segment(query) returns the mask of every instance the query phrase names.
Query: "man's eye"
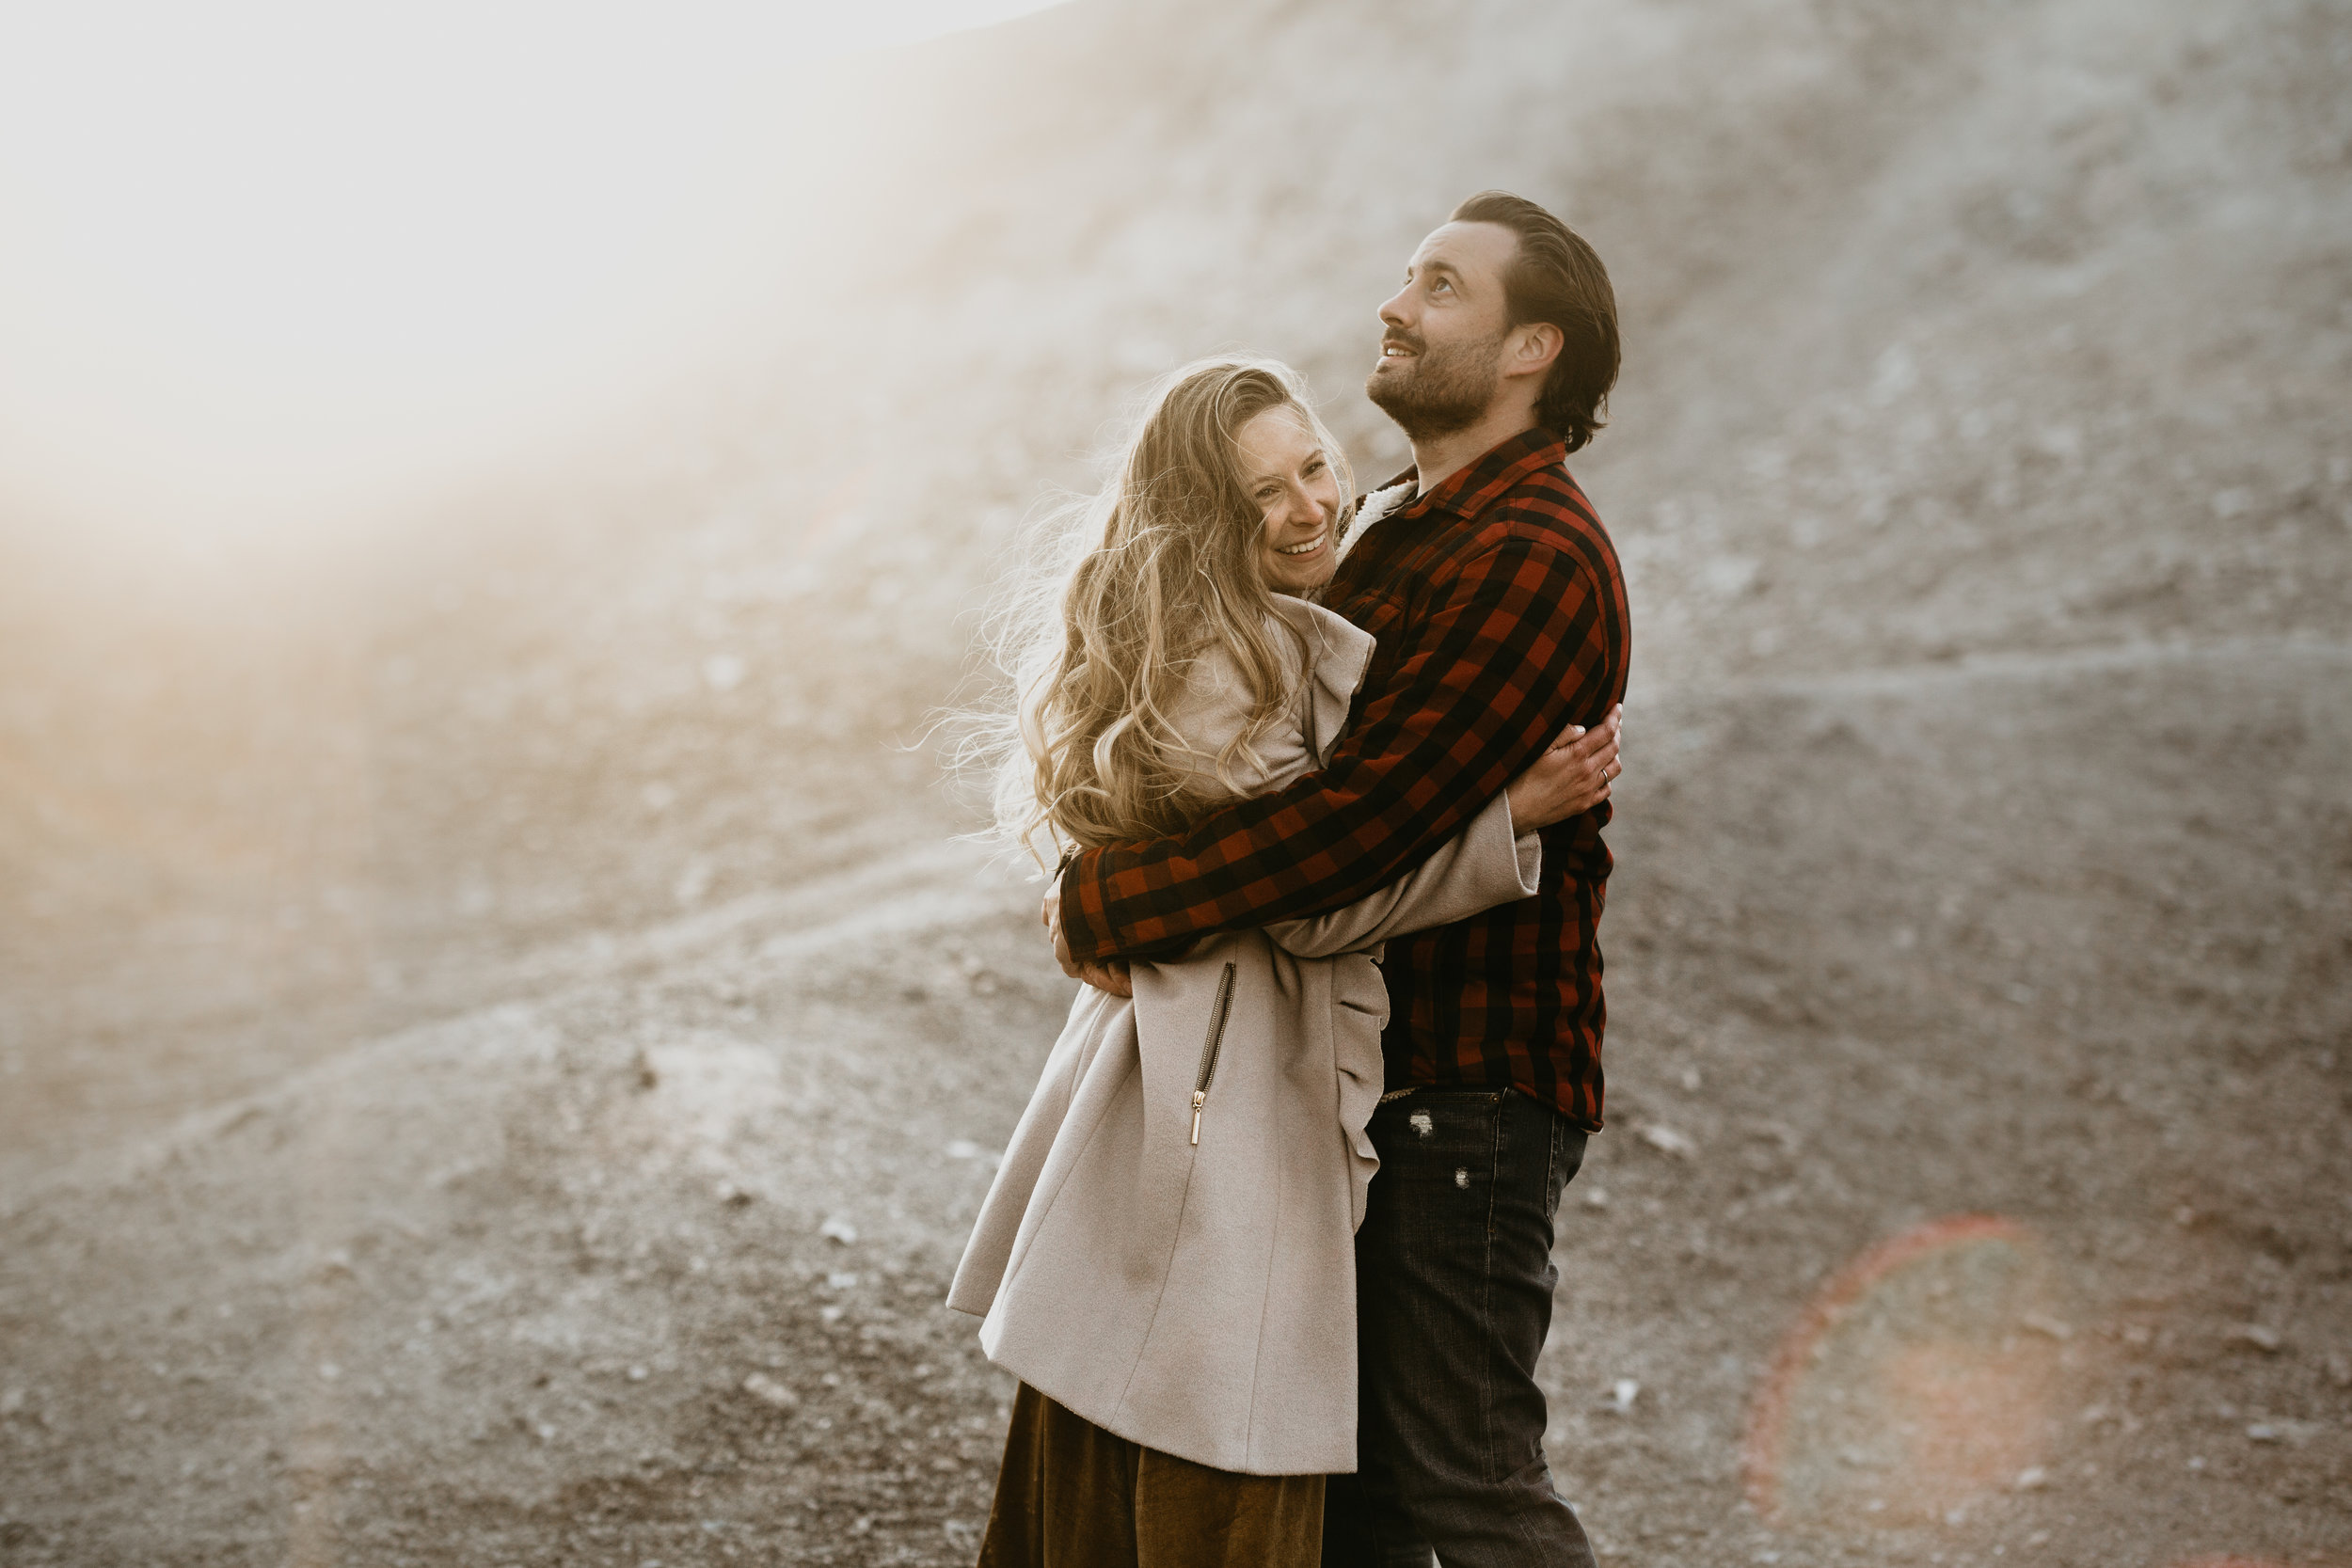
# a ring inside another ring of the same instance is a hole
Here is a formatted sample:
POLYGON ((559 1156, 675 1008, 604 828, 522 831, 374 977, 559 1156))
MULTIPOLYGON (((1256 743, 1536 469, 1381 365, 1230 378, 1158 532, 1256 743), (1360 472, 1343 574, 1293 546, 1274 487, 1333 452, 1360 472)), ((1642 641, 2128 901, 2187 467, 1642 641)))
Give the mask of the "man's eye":
POLYGON ((1431 293, 1451 292, 1451 284, 1449 280, 1440 278, 1431 283, 1431 293))

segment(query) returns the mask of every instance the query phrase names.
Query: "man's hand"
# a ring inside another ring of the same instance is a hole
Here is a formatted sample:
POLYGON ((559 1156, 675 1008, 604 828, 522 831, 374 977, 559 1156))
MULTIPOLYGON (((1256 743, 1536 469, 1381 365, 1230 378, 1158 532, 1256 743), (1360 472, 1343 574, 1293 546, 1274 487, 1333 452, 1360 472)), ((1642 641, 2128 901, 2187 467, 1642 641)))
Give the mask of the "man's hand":
POLYGON ((1506 788, 1514 829, 1522 832, 1581 815, 1610 797, 1612 782, 1623 771, 1618 760, 1622 705, 1613 707, 1602 724, 1586 733, 1581 726, 1569 726, 1544 754, 1506 788))
POLYGON ((1043 899, 1041 913, 1044 924, 1051 936, 1057 962, 1065 974, 1116 996, 1132 998, 1133 989, 1128 963, 1121 959, 1112 959, 1106 964, 1080 963, 1074 959, 1065 939, 1059 917, 1060 882, 1057 879, 1050 883, 1043 899))

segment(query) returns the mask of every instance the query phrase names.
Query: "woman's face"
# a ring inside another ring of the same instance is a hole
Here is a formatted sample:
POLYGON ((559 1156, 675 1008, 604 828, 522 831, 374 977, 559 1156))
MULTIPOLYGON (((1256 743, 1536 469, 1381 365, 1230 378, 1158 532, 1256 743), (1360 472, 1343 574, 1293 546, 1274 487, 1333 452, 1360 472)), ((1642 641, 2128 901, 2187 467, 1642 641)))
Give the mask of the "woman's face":
POLYGON ((1300 593, 1329 581, 1336 565, 1333 533, 1341 500, 1340 484, 1328 455, 1298 408, 1286 405, 1267 409, 1244 423, 1236 433, 1242 483, 1263 513, 1257 558, 1266 585, 1275 592, 1300 593))

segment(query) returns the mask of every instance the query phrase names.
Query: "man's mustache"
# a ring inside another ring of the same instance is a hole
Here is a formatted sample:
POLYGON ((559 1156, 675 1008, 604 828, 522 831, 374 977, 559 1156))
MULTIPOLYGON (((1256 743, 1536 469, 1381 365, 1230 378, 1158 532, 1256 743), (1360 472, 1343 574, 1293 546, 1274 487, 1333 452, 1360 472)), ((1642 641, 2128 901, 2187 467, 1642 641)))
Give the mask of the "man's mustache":
POLYGON ((1422 353, 1423 345, 1417 336, 1391 332, 1384 334, 1381 343, 1382 348, 1398 347, 1416 355, 1422 353))

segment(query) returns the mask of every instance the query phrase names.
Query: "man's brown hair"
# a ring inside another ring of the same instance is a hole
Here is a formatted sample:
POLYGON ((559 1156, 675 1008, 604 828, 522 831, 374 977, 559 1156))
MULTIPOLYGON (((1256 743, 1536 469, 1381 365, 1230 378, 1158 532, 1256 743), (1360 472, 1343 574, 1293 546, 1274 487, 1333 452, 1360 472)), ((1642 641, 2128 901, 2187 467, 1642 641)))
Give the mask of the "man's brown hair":
POLYGON ((1604 422, 1601 417, 1620 367, 1620 348, 1613 293, 1606 270, 1590 245, 1542 206, 1510 193, 1487 189, 1464 199, 1451 214, 1451 221, 1494 223, 1514 232, 1519 243, 1505 274, 1506 307, 1513 326, 1541 322, 1553 325, 1563 333, 1564 343, 1536 403, 1536 417, 1541 423, 1561 436, 1570 452, 1584 447, 1604 422))

